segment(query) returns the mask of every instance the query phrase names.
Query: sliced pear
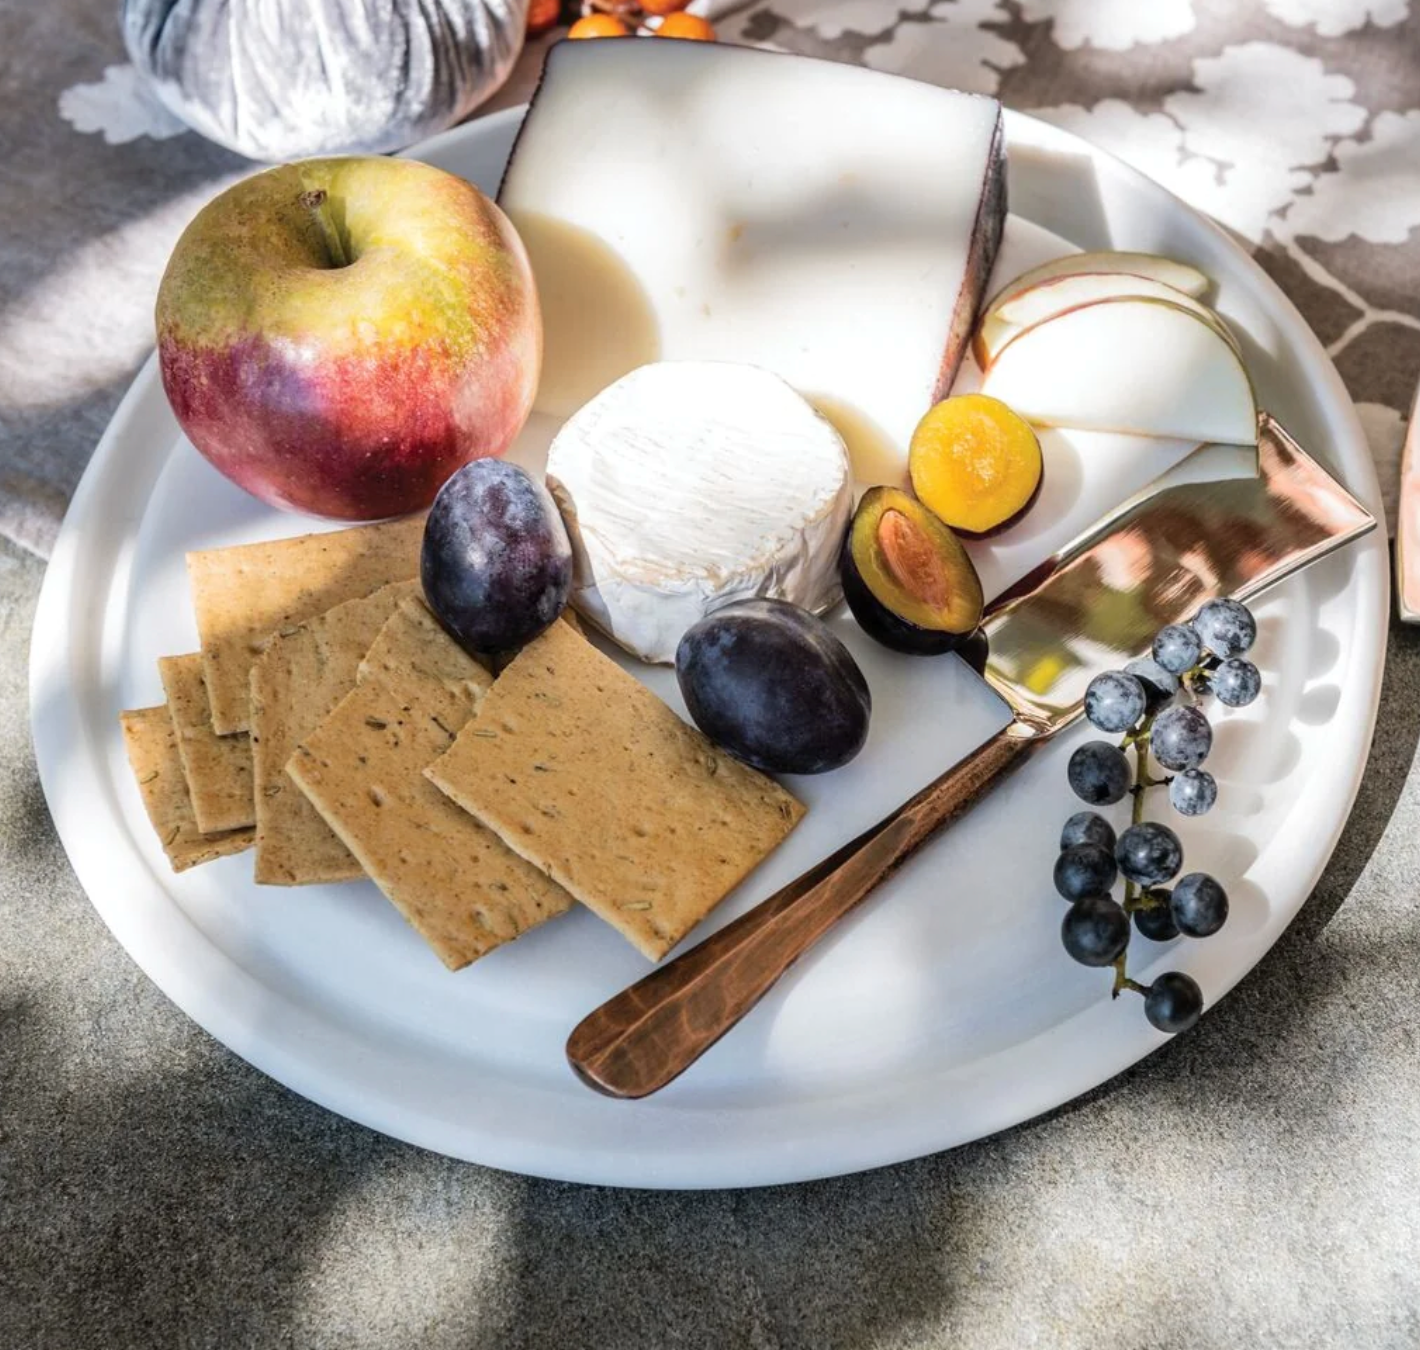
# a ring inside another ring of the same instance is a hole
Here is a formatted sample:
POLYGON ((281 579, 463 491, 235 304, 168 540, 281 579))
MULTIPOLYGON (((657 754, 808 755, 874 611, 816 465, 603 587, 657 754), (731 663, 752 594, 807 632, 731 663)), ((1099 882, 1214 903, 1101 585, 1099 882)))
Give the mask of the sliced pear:
POLYGON ((1008 297, 984 313, 973 341, 973 353, 984 370, 997 359, 1001 351, 1024 331, 1084 305, 1131 297, 1160 300, 1178 305, 1210 325, 1241 355, 1234 336, 1214 310, 1171 286, 1146 277, 1117 273, 1074 273, 1046 279, 1008 297))
POLYGON ((987 373, 981 391, 1004 401, 1030 422, 1041 425, 1243 445, 1256 443, 1256 408, 1252 385, 1237 351, 1209 324, 1179 304, 1153 299, 1119 298, 1077 308, 1025 331, 1006 346, 987 373))
POLYGON ((1157 281, 1196 299, 1200 299, 1212 284, 1205 274, 1191 265, 1159 255, 1128 251, 1102 250, 1061 256, 1020 274, 998 290, 988 303, 987 309, 993 308, 1009 298, 1044 281, 1063 276, 1087 273, 1116 273, 1138 276, 1157 281))

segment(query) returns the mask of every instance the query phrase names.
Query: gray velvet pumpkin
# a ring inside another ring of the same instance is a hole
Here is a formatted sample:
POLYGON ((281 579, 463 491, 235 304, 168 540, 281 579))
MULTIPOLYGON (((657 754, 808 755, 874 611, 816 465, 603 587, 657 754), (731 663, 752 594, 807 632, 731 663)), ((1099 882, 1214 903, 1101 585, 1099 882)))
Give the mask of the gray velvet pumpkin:
POLYGON ((318 154, 394 151, 464 118, 504 82, 522 46, 528 0, 122 0, 121 21, 129 56, 167 108, 199 133, 252 159, 278 161, 318 154))

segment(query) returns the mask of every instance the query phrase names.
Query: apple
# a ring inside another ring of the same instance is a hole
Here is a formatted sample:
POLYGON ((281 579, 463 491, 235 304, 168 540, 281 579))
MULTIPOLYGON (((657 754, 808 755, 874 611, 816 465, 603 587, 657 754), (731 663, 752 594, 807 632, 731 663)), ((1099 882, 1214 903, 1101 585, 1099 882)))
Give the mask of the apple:
POLYGON ((419 162, 378 157, 313 159, 263 171, 234 185, 207 205, 183 232, 162 278, 155 311, 162 383, 180 425, 200 452, 232 481, 271 505, 342 520, 376 520, 424 509, 450 474, 471 460, 503 454, 528 418, 539 377, 543 333, 534 283, 522 242, 499 208, 464 180, 419 162))
POLYGON ((985 376, 981 391, 1006 403, 1034 424, 1238 445, 1256 444, 1257 416, 1253 387, 1238 352, 1214 327, 1186 308, 1164 301, 1133 297, 1114 299, 1074 309, 1023 332, 1002 350, 985 376))
POLYGON ((1239 350, 1235 337, 1215 311, 1179 290, 1150 278, 1115 272, 1111 273, 1072 273, 1043 279, 992 304, 983 314, 973 340, 973 354, 981 367, 986 370, 1010 342, 1032 327, 1082 306, 1123 298, 1160 299, 1192 313, 1202 321, 1211 325, 1235 350, 1239 350))
POLYGON ((1211 284, 1207 275, 1191 265, 1159 255, 1121 250, 1098 250, 1061 256, 1020 274, 991 297, 987 307, 994 308, 1011 297, 1044 281, 1081 273, 1116 273, 1142 277, 1159 282, 1198 300, 1206 294, 1211 284))

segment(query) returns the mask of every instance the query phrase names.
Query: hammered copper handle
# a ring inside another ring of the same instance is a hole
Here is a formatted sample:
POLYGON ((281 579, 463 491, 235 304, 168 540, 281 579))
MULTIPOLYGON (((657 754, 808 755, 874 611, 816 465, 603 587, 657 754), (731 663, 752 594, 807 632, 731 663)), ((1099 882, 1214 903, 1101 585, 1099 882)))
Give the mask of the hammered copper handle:
POLYGON ((1051 732, 1016 720, 881 821, 795 881, 699 944, 606 1002, 576 1026, 565 1047, 570 1065, 588 1085, 611 1096, 643 1098, 669 1083, 745 1016, 794 962, 944 826, 971 807, 1000 779, 1020 765, 1051 732))

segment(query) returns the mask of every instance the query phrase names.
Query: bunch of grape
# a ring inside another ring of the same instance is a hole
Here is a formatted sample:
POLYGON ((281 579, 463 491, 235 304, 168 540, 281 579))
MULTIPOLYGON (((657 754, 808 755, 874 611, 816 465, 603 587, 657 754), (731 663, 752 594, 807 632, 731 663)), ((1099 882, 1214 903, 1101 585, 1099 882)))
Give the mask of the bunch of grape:
POLYGON ((1115 968, 1114 997, 1127 988, 1144 995, 1146 1017, 1157 1030, 1173 1034, 1189 1029, 1200 1017, 1204 1002, 1197 982, 1181 972, 1166 972, 1147 987, 1128 977, 1125 963, 1132 925, 1144 937, 1162 943, 1180 935, 1201 939, 1220 930, 1228 915, 1228 896, 1216 879, 1200 871, 1181 876, 1184 855, 1178 836, 1165 824, 1144 819, 1145 793, 1152 787, 1166 787, 1173 810, 1184 816, 1202 816, 1216 803, 1217 783, 1202 766, 1212 747, 1212 730, 1199 702, 1210 694, 1229 708, 1250 705, 1261 689, 1260 673, 1244 656, 1256 638, 1256 623, 1248 608, 1231 598, 1208 601, 1190 623, 1168 625, 1155 636, 1151 655, 1096 677, 1085 692, 1086 719, 1103 732, 1123 735, 1118 744, 1096 739, 1077 748, 1068 765, 1069 786, 1090 807, 1110 806, 1133 794, 1132 823, 1118 837, 1107 819, 1093 811, 1081 811, 1066 821, 1054 873, 1056 889, 1071 904, 1060 930, 1067 954, 1084 965, 1115 968), (1149 751, 1169 776, 1154 778, 1149 775, 1149 751), (1122 904, 1111 895, 1121 873, 1126 883, 1122 904))

